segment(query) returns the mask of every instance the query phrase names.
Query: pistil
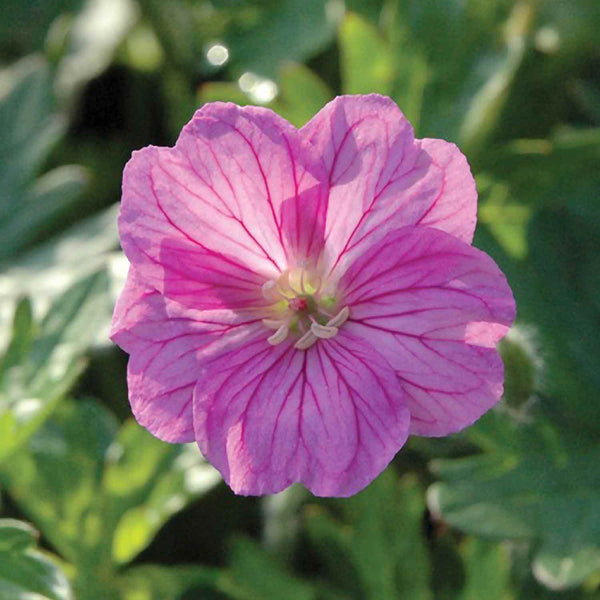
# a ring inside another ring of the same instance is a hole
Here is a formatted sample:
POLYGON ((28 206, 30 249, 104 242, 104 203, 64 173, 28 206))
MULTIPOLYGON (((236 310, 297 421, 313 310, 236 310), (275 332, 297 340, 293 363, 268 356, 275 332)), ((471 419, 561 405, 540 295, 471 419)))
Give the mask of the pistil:
POLYGON ((334 309, 337 304, 336 298, 329 294, 325 295, 321 289, 322 279, 318 277, 312 277, 303 270, 296 270, 282 274, 278 279, 266 282, 262 287, 262 294, 268 301, 273 303, 272 309, 274 317, 262 319, 265 327, 276 331, 266 339, 270 344, 277 345, 286 340, 290 332, 301 335, 294 344, 295 349, 307 350, 320 339, 331 339, 337 335, 341 326, 349 318, 349 310, 346 306, 336 313, 334 309))

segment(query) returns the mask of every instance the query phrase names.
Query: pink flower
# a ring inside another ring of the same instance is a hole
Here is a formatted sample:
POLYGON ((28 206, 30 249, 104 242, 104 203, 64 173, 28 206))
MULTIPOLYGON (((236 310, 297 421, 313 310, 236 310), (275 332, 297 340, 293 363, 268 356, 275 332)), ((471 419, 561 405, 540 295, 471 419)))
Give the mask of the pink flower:
POLYGON ((202 452, 237 494, 276 493, 298 480, 319 496, 346 496, 358 492, 382 471, 411 434, 441 437, 471 424, 498 401, 503 391, 503 365, 495 347, 515 318, 514 299, 503 274, 489 257, 470 245, 476 221, 476 188, 465 158, 453 144, 433 139, 415 140, 411 126, 393 102, 379 95, 337 97, 299 131, 268 109, 215 103, 204 106, 183 130, 174 148, 149 147, 135 153, 125 169, 119 226, 122 245, 132 267, 115 311, 111 338, 130 354, 128 377, 130 401, 137 420, 159 438, 171 442, 197 441, 202 452))

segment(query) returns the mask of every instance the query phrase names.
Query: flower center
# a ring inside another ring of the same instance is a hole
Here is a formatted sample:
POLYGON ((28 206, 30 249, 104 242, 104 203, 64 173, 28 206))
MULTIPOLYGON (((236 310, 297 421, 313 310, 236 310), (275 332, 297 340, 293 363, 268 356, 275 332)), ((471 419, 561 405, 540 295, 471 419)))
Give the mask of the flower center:
POLYGON ((310 348, 319 339, 329 339, 336 336, 341 326, 349 317, 349 310, 347 306, 340 309, 337 298, 327 290, 322 278, 306 269, 298 268, 283 272, 277 279, 266 282, 262 288, 263 296, 273 303, 270 309, 270 316, 262 321, 266 327, 276 331, 266 339, 272 345, 280 344, 291 334, 297 337, 294 347, 303 350, 310 348))

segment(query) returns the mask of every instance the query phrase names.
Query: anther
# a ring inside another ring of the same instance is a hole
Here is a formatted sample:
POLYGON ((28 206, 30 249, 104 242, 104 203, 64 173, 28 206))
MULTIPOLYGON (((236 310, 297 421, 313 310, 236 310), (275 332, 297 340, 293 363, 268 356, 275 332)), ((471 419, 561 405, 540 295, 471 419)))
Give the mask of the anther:
POLYGON ((348 306, 347 306, 338 312, 338 314, 327 322, 326 326, 329 327, 339 328, 349 317, 350 312, 348 306))
POLYGON ((275 319, 270 319, 264 318, 266 319, 262 319, 262 323, 266 328, 276 330, 280 328, 284 321, 275 319))
POLYGON ((305 350, 311 347, 318 339, 310 329, 294 344, 295 349, 305 350))
POLYGON ((335 337, 339 331, 337 327, 333 327, 328 325, 323 325, 313 322, 310 329, 313 334, 318 338, 325 339, 329 339, 335 337))
POLYGON ((289 328, 286 324, 282 324, 277 330, 276 332, 267 338, 268 343, 272 345, 277 345, 283 342, 287 337, 289 332, 289 328))
POLYGON ((281 300, 282 296, 281 292, 276 282, 271 280, 266 282, 262 285, 262 294, 265 299, 269 301, 275 302, 281 300))

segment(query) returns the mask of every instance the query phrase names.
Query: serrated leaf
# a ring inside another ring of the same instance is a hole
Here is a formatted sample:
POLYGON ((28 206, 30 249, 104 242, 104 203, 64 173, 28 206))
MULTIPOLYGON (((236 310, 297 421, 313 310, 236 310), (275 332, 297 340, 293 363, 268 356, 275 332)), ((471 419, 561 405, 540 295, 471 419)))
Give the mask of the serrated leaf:
MULTIPOLYGON (((566 558, 573 558, 584 550, 600 552, 600 478, 596 466, 600 457, 600 451, 595 447, 554 447, 538 448, 521 444, 515 445, 512 452, 498 452, 460 459, 439 461, 433 466, 442 481, 433 485, 428 492, 428 504, 433 513, 455 527, 469 533, 492 539, 523 539, 554 548, 562 548, 566 558)), ((573 571, 568 580, 570 584, 580 583, 585 569, 573 571), (577 572, 581 578, 575 582, 577 572)), ((521 434, 524 439, 535 427, 521 425, 521 434)), ((550 564, 547 555, 543 562, 550 564)), ((505 444, 512 444, 510 436, 505 444)))
POLYGON ((25 523, 9 519, 0 519, 0 600, 34 599, 39 600, 71 600, 72 596, 69 584, 65 576, 51 560, 34 547, 37 540, 37 531, 25 523))

